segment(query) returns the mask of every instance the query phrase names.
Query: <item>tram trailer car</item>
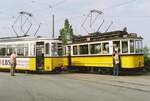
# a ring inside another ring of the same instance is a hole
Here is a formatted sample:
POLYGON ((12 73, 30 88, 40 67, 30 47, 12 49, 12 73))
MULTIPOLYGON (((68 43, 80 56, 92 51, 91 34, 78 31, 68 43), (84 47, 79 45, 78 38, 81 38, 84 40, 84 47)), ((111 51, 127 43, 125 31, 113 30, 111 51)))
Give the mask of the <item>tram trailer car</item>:
POLYGON ((114 32, 98 33, 93 33, 87 36, 83 36, 77 37, 75 38, 73 43, 66 46, 66 53, 68 53, 69 68, 72 69, 76 69, 84 72, 85 71, 91 71, 106 72, 110 71, 112 72, 114 65, 114 60, 112 55, 114 50, 114 46, 115 44, 118 48, 118 49, 120 56, 120 70, 140 70, 144 68, 144 55, 142 50, 143 48, 143 41, 142 43, 143 38, 138 36, 134 33, 128 33, 124 31, 112 31, 114 32))
POLYGON ((61 41, 57 40, 39 37, 31 37, 28 36, 24 37, 10 37, 0 38, 0 69, 2 70, 6 70, 10 69, 10 56, 11 52, 15 51, 17 54, 17 63, 16 70, 28 71, 32 71, 40 73, 42 72, 46 72, 57 71, 61 70, 61 66, 62 68, 64 63, 64 58, 62 58, 63 51, 61 41))

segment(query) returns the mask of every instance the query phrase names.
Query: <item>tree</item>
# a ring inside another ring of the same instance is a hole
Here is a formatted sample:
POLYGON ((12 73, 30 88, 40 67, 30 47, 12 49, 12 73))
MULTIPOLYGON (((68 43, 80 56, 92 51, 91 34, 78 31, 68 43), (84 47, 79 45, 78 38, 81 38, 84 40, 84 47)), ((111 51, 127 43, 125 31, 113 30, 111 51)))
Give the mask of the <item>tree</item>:
POLYGON ((149 49, 146 45, 143 49, 144 55, 144 64, 146 69, 149 70, 150 70, 150 60, 149 53, 149 49))
POLYGON ((73 29, 71 25, 69 23, 68 19, 66 19, 64 25, 65 26, 61 29, 60 30, 60 38, 62 41, 63 45, 64 45, 73 40, 73 29))
POLYGON ((144 55, 144 60, 146 61, 150 60, 149 55, 149 49, 146 45, 143 49, 144 55))

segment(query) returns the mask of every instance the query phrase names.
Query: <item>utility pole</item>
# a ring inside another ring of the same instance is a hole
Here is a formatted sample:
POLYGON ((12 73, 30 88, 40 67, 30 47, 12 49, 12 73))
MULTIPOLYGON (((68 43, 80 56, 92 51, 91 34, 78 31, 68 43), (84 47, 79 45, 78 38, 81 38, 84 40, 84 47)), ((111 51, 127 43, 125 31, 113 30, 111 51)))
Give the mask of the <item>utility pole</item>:
POLYGON ((53 13, 52 18, 52 38, 54 39, 55 27, 55 22, 54 24, 55 17, 53 13))

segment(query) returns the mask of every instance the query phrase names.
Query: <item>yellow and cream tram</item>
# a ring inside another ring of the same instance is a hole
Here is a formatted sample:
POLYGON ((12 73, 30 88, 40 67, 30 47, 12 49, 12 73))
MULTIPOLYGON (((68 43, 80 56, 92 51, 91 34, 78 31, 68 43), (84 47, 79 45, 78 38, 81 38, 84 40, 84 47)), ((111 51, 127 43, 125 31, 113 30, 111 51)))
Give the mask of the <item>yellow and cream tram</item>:
POLYGON ((117 45, 119 50, 120 56, 120 68, 125 69, 142 69, 144 66, 144 58, 142 50, 142 42, 143 38, 138 36, 134 33, 128 33, 124 31, 112 31, 114 32, 98 33, 94 33, 87 36, 83 36, 77 37, 75 38, 73 43, 66 46, 66 51, 69 55, 68 59, 70 64, 70 67, 84 71, 91 70, 91 69, 96 71, 111 70, 112 70, 113 66, 113 56, 112 58, 113 50, 113 46, 116 45, 117 45))
POLYGON ((31 37, 28 36, 24 37, 12 37, 0 38, 0 69, 9 69, 10 67, 10 60, 9 55, 10 57, 11 52, 15 51, 17 54, 17 64, 16 69, 19 70, 33 71, 40 72, 44 72, 58 70, 62 67, 64 62, 63 61, 62 54, 63 54, 62 50, 62 46, 61 41, 57 40, 47 39, 49 38, 35 37, 31 37))

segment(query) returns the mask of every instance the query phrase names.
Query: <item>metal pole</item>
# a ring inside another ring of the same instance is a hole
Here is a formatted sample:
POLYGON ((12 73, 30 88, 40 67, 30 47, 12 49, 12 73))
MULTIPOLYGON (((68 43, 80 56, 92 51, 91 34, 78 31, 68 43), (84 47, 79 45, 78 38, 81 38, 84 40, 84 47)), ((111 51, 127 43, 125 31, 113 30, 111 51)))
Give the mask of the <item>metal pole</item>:
POLYGON ((52 38, 54 39, 55 28, 53 27, 55 27, 54 23, 55 17, 53 13, 52 18, 52 38))

